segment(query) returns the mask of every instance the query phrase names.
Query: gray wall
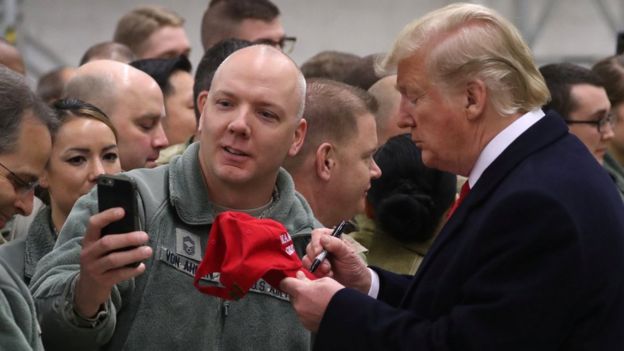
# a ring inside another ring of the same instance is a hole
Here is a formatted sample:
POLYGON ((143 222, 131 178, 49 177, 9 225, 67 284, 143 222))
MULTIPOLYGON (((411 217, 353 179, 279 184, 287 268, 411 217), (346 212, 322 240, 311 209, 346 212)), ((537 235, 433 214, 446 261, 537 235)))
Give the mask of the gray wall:
MULTIPOLYGON (((313 1, 295 0, 274 0, 283 13, 282 20, 288 34, 299 38, 292 56, 299 64, 322 50, 339 50, 362 55, 389 50, 395 36, 405 24, 431 10, 451 2, 440 0, 317 0, 313 1)), ((589 64, 596 59, 612 54, 615 48, 615 32, 622 29, 619 24, 624 25, 624 0, 492 0, 488 1, 472 1, 483 3, 497 9, 521 28, 527 39, 531 39, 535 55, 539 63, 567 60, 589 64), (549 5, 553 5, 550 12, 546 13, 549 5)), ((86 49, 94 43, 111 39, 118 18, 136 6, 148 2, 136 0, 110 0, 106 1, 84 0, 22 0, 21 5, 21 23, 18 34, 19 46, 26 56, 29 75, 34 79, 39 75, 62 64, 75 66, 86 49)), ((209 0, 174 1, 170 0, 155 0, 148 3, 160 4, 173 9, 187 19, 186 28, 192 43, 193 51, 190 58, 196 64, 201 56, 199 29, 202 13, 209 0)))

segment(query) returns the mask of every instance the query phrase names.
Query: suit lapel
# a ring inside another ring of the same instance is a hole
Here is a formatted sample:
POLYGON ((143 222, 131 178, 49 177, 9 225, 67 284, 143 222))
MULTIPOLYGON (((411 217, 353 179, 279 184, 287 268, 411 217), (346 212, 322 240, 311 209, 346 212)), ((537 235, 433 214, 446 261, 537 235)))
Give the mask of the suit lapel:
POLYGON ((437 255, 449 240, 460 231, 467 232, 470 228, 461 228, 471 210, 478 206, 497 188, 500 183, 518 164, 537 151, 568 135, 568 129, 562 118, 550 111, 546 116, 529 128, 514 141, 503 152, 484 172, 477 183, 441 230, 420 266, 401 304, 408 302, 404 299, 412 295, 411 292, 417 284, 437 255))

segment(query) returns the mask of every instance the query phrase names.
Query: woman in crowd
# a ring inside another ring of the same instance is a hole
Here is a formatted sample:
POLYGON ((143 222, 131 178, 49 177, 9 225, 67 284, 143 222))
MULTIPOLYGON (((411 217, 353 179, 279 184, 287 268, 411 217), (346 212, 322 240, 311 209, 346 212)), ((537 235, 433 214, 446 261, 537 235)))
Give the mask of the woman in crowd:
POLYGON ((94 187, 100 174, 114 174, 121 171, 117 148, 117 137, 115 129, 106 115, 95 106, 75 99, 65 99, 56 101, 53 106, 61 125, 53 136, 53 144, 50 158, 40 181, 40 185, 46 205, 40 209, 27 231, 27 235, 0 247, 0 254, 24 280, 28 283, 40 258, 52 250, 58 234, 76 201, 94 187))
POLYGON ((411 140, 409 134, 392 137, 377 152, 374 157, 383 175, 378 179, 373 180, 367 196, 366 216, 356 216, 358 231, 350 235, 367 249, 366 258, 368 263, 400 274, 414 274, 431 244, 446 218, 445 214, 455 199, 456 189, 456 176, 427 167, 422 163, 420 151, 411 140))

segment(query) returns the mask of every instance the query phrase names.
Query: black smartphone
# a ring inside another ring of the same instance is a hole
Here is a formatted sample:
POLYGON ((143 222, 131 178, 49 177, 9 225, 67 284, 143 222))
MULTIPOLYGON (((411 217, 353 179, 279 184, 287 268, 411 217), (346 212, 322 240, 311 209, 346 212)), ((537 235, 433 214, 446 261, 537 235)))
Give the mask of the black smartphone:
POLYGON ((122 234, 138 230, 137 208, 136 201, 136 183, 130 178, 123 175, 100 175, 97 180, 98 184, 97 191, 99 212, 112 208, 119 207, 123 208, 125 212, 125 216, 118 221, 111 223, 102 229, 101 235, 116 234, 122 234))
MULTIPOLYGON (((139 230, 136 200, 136 183, 129 177, 122 175, 100 175, 97 180, 98 184, 97 191, 99 212, 112 208, 120 207, 124 209, 125 213, 123 218, 104 227, 101 232, 102 236, 110 234, 123 234, 139 230)), ((141 262, 137 262, 126 265, 128 267, 137 267, 141 262)), ((123 250, 129 250, 135 247, 129 247, 123 250)))
POLYGON ((616 55, 619 55, 624 53, 624 32, 619 32, 617 33, 616 44, 616 55))

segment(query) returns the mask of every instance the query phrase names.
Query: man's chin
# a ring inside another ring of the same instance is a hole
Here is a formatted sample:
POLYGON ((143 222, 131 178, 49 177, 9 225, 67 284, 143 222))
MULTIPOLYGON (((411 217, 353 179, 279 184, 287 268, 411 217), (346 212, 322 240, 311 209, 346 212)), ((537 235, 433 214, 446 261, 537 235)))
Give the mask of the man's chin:
POLYGON ((153 168, 157 166, 158 164, 157 165, 156 161, 147 161, 145 165, 145 168, 153 168))
POLYGON ((242 168, 230 166, 225 166, 217 169, 215 174, 222 182, 232 184, 244 184, 251 180, 253 176, 252 172, 242 168))

